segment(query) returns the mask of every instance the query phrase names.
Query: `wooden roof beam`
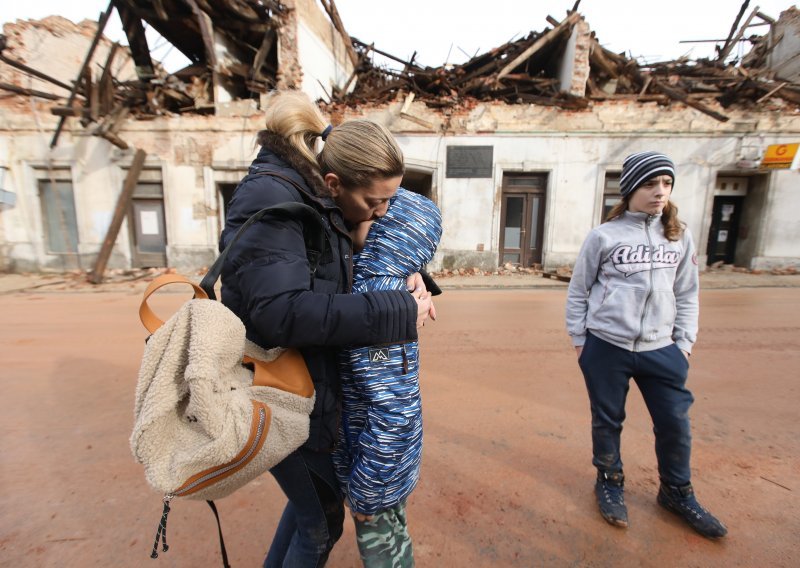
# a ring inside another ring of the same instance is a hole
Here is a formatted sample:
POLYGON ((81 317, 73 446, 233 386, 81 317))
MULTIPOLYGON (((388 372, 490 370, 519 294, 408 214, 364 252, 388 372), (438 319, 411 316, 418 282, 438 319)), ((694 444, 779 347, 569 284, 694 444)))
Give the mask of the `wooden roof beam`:
POLYGON ((570 27, 580 19, 581 15, 577 12, 573 12, 557 26, 541 37, 532 45, 524 51, 510 63, 503 68, 496 76, 496 80, 500 80, 514 69, 526 61, 535 53, 550 43, 559 36, 562 32, 570 27))
MULTIPOLYGON (((98 27, 93 40, 87 53, 76 80, 72 88, 66 104, 71 107, 82 79, 94 54, 94 52, 99 42, 112 11, 114 7, 114 0, 111 0, 105 12, 101 13, 98 23, 98 27)), ((51 149, 55 147, 67 117, 61 116, 50 144, 51 149)))

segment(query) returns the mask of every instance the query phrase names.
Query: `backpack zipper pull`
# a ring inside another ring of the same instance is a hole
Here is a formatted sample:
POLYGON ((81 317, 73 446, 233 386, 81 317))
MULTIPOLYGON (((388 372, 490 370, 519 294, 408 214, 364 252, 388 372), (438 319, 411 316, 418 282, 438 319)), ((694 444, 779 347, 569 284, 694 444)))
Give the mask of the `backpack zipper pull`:
POLYGON ((158 548, 159 540, 162 540, 162 552, 167 552, 169 547, 167 543, 166 536, 167 518, 170 511, 169 503, 174 496, 170 494, 166 494, 163 500, 164 506, 161 519, 158 526, 151 556, 154 559, 158 558, 158 548))

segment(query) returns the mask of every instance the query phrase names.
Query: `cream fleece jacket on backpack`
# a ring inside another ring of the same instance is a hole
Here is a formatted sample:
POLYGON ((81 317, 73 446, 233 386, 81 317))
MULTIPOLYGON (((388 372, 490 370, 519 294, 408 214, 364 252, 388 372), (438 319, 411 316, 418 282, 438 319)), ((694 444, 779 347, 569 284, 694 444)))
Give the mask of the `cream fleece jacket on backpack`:
POLYGON ((282 349, 265 350, 246 340, 244 324, 220 302, 206 299, 195 299, 188 302, 149 338, 145 349, 137 383, 135 406, 135 423, 130 442, 134 458, 144 466, 146 478, 150 485, 167 496, 185 496, 195 499, 211 500, 224 497, 278 463, 307 440, 309 429, 309 415, 314 405, 314 396, 304 397, 271 387, 253 386, 253 372, 241 365, 244 354, 262 361, 272 361, 282 353, 282 349))

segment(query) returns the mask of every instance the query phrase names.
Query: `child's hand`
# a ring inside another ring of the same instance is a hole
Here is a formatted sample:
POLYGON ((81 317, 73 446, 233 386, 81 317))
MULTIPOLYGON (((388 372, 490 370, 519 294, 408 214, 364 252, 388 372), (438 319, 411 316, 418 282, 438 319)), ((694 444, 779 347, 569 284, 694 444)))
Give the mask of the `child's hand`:
POLYGON ((363 513, 354 512, 353 515, 357 521, 361 522, 365 522, 373 520, 374 516, 362 514, 363 513))

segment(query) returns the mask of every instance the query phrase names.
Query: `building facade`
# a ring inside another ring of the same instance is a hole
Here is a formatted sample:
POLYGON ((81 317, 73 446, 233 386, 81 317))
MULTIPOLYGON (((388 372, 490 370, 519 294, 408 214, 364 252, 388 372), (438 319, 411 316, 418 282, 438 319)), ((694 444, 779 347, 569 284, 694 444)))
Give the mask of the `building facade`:
MULTIPOLYGON (((720 262, 756 269, 800 266, 800 175, 796 169, 761 170, 760 159, 769 145, 800 143, 800 114, 791 108, 752 111, 727 109, 728 122, 721 122, 689 106, 618 100, 595 101, 583 110, 567 110, 552 106, 482 102, 444 112, 400 97, 389 103, 352 108, 329 107, 332 123, 361 116, 385 124, 398 138, 408 164, 403 186, 431 197, 443 211, 444 234, 431 270, 476 267, 487 269, 508 263, 551 270, 573 264, 584 237, 618 198, 618 179, 624 156, 642 150, 657 150, 670 156, 678 168, 673 198, 696 241, 701 267, 720 262)), ((49 145, 60 118, 49 111, 52 102, 32 95, 16 95, 0 100, 0 177, 4 197, 0 209, 0 269, 7 271, 90 270, 105 238, 136 148, 148 154, 109 258, 108 268, 171 267, 188 272, 206 267, 214 260, 227 202, 257 151, 255 139, 263 117, 258 100, 244 105, 219 102, 216 115, 172 114, 124 121, 114 133, 128 143, 126 150, 82 126, 78 118, 68 118, 57 146, 49 145)), ((325 98, 325 90, 346 85, 352 69, 335 29, 312 4, 308 4, 284 33, 282 41, 292 41, 292 81, 314 98, 325 98)), ((77 26, 64 21, 57 42, 48 34, 48 45, 35 51, 45 71, 68 82, 70 74, 52 53, 70 54, 71 68, 76 67, 92 36, 85 23, 77 26), (64 51, 64 42, 76 47, 64 51)), ((18 57, 25 60, 42 29, 18 24, 14 30, 18 57)), ((24 78, 27 89, 48 90, 42 81, 24 78)), ((106 41, 96 58, 104 58, 111 47, 106 41)), ((564 81, 574 81, 575 70, 564 81)))

